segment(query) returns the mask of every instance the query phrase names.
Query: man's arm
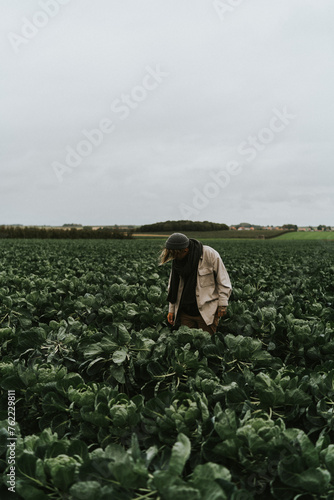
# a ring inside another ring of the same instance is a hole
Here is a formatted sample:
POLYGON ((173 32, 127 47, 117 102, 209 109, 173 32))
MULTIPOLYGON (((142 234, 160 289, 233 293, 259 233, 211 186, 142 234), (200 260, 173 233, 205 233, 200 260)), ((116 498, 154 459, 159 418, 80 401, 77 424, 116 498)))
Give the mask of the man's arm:
POLYGON ((215 273, 215 277, 218 290, 219 297, 218 304, 218 316, 219 314, 219 308, 222 312, 228 305, 228 301, 232 291, 232 287, 229 276, 221 258, 218 252, 214 251, 213 258, 213 268, 215 273))
MULTIPOLYGON (((169 302, 169 313, 168 311, 167 319, 168 323, 172 324, 173 326, 174 322, 175 304, 173 304, 169 302)), ((168 293, 170 289, 171 279, 172 272, 170 272, 169 280, 168 285, 168 293)))
POLYGON ((218 318, 225 316, 227 313, 227 306, 218 306, 217 310, 217 314, 218 318))

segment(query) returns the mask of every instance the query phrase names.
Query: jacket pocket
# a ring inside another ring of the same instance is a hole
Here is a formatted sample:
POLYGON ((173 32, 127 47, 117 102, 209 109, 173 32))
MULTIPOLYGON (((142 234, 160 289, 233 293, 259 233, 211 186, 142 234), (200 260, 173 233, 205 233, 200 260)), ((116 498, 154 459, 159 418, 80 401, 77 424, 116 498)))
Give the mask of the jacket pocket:
POLYGON ((202 287, 215 286, 215 280, 213 271, 209 268, 203 268, 198 270, 199 278, 199 286, 202 287))

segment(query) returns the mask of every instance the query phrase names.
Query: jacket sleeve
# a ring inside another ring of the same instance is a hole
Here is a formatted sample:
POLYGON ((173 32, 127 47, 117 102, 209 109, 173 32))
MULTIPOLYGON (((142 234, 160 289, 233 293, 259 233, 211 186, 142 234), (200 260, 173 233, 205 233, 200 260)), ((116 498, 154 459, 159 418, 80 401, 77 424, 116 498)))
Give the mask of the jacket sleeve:
POLYGON ((215 278, 218 290, 219 297, 218 302, 218 306, 228 306, 228 301, 232 291, 232 288, 229 276, 227 271, 219 254, 215 251, 213 255, 213 267, 215 275, 215 278))
MULTIPOLYGON (((169 302, 169 313, 174 313, 175 311, 175 304, 173 304, 169 302)), ((172 271, 170 273, 168 284, 168 288, 167 293, 169 292, 170 288, 171 279, 172 271)))

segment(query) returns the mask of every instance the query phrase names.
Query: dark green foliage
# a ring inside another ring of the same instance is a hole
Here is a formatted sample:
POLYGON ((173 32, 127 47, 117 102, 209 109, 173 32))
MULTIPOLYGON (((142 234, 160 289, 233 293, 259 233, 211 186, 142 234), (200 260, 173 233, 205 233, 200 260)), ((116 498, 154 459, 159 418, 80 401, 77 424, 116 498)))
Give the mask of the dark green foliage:
MULTIPOLYGON (((0 239, 15 239, 19 238, 30 239, 37 239, 35 238, 44 239, 132 239, 133 230, 122 231, 117 228, 105 227, 94 230, 90 227, 86 227, 80 228, 72 227, 69 229, 49 228, 30 226, 21 226, 17 227, 13 226, 6 226, 2 225, 0 228, 0 239)), ((65 223, 64 227, 69 227, 72 225, 66 225, 65 223)))
POLYGON ((334 402, 334 289, 333 285, 334 247, 331 243, 269 242, 211 242, 222 255, 234 286, 227 317, 222 320, 214 337, 205 332, 184 327, 172 332, 166 323, 168 266, 158 267, 159 243, 142 241, 82 242, 1 241, 0 252, 0 421, 0 470, 4 474, 0 494, 6 498, 6 459, 8 428, 7 390, 15 390, 17 430, 16 460, 18 497, 26 499, 123 499, 200 500, 295 499, 299 498, 328 499, 334 496, 333 406, 334 402))
POLYGON ((136 229, 136 232, 140 233, 163 232, 174 232, 205 231, 222 231, 220 230, 229 231, 229 226, 223 223, 217 223, 205 221, 204 222, 198 221, 183 220, 173 221, 167 221, 144 225, 136 229))

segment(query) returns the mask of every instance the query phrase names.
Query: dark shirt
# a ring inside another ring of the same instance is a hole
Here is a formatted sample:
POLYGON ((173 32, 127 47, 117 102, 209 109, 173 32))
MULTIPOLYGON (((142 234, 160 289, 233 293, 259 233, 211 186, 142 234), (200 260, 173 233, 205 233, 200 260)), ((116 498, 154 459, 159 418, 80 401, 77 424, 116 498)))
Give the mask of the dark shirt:
POLYGON ((182 306, 182 312, 183 312, 191 316, 199 316, 200 314, 197 304, 198 303, 194 303, 190 304, 187 304, 182 306))
MULTIPOLYGON (((196 300, 195 302, 194 302, 190 304, 183 304, 181 307, 181 311, 191 316, 199 316, 200 314, 197 304, 196 300)), ((181 259, 183 260, 182 264, 185 264, 188 256, 184 258, 186 259, 181 259)), ((184 287, 186 283, 186 281, 185 280, 184 287)))

